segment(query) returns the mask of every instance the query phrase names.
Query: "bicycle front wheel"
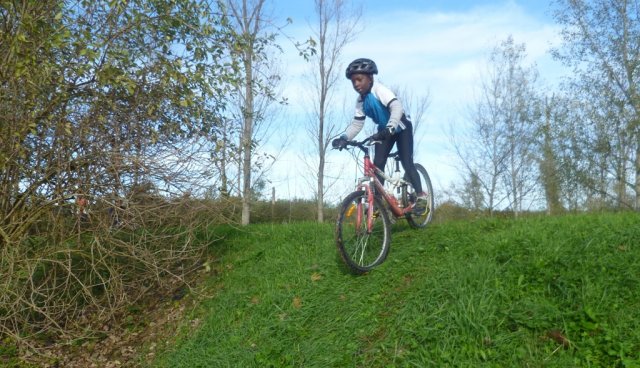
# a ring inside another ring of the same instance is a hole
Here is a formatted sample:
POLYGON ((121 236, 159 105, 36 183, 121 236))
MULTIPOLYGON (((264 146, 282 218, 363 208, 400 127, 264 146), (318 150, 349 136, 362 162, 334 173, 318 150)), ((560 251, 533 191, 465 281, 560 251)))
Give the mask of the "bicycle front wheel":
MULTIPOLYGON (((426 210, 423 214, 418 215, 408 212, 405 216, 411 227, 418 228, 424 227, 432 221, 434 212, 434 197, 432 184, 429 176, 425 168, 419 164, 415 164, 415 166, 419 175, 423 192, 427 195, 427 206, 426 210)), ((402 196, 403 204, 408 205, 416 200, 418 194, 411 185, 403 187, 402 196)), ((409 176, 405 174, 404 180, 409 181, 409 176)))
POLYGON ((357 191, 348 195, 341 204, 336 226, 336 241, 337 249, 343 261, 350 271, 355 274, 364 274, 383 262, 388 255, 391 238, 391 225, 386 211, 382 204, 382 200, 378 196, 374 197, 372 213, 369 220, 369 206, 367 202, 367 195, 365 191, 357 191))

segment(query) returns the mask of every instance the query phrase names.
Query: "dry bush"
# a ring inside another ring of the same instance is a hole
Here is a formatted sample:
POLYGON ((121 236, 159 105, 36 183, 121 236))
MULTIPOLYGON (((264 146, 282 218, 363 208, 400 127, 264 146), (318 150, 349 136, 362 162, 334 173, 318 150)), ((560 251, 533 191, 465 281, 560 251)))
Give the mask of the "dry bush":
POLYGON ((207 231, 212 225, 226 222, 227 202, 202 200, 202 194, 208 187, 209 177, 193 170, 194 160, 185 155, 195 155, 208 147, 191 144, 192 150, 177 150, 170 145, 156 146, 150 153, 124 152, 110 155, 100 152, 100 146, 74 161, 75 167, 53 165, 56 175, 46 180, 34 180, 33 190, 17 191, 18 195, 0 200, 4 220, 0 226, 0 341, 11 342, 19 347, 20 354, 41 356, 52 349, 77 344, 84 340, 105 338, 105 328, 111 330, 122 324, 124 316, 143 301, 158 300, 182 288, 189 288, 196 271, 205 260, 207 247, 214 241, 207 231), (65 186, 55 185, 64 181, 65 186))
POLYGON ((26 351, 35 352, 49 345, 69 344, 79 339, 99 338, 104 326, 118 323, 117 319, 142 298, 162 296, 189 283, 190 277, 203 261, 203 255, 210 240, 198 234, 203 228, 195 225, 197 218, 208 218, 207 214, 220 213, 202 202, 185 199, 172 201, 158 199, 141 205, 132 204, 126 208, 118 208, 120 219, 116 224, 108 211, 92 212, 86 220, 68 211, 51 213, 30 227, 30 232, 18 241, 1 246, 0 269, 2 273, 0 280, 0 335, 9 337, 26 351))
POLYGON ((81 339, 99 337, 103 325, 117 322, 121 315, 142 298, 167 291, 189 282, 190 275, 197 269, 210 238, 200 230, 219 219, 221 211, 211 204, 190 198, 204 198, 207 191, 215 192, 217 173, 208 166, 219 149, 218 139, 222 108, 236 72, 226 51, 227 29, 215 1, 140 1, 132 2, 102 2, 26 1, 4 2, 0 9, 0 110, 0 298, 0 355, 6 344, 19 344, 22 353, 37 352, 48 345, 71 344, 81 339), (179 53, 173 52, 175 44, 187 44, 191 47, 179 53))

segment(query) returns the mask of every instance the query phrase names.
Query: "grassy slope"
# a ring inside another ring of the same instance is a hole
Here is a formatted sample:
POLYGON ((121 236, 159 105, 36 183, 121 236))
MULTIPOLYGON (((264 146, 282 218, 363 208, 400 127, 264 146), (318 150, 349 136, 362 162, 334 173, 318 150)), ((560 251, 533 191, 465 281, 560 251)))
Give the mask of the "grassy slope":
POLYGON ((216 248, 222 256, 210 281, 214 297, 205 301, 192 318, 202 320, 197 328, 185 328, 171 351, 164 352, 152 365, 159 367, 387 367, 398 366, 503 367, 640 366, 640 233, 640 216, 636 214, 607 214, 512 220, 483 220, 443 224, 419 231, 408 229, 403 223, 395 224, 391 251, 387 262, 368 275, 357 277, 348 274, 340 267, 333 242, 333 224, 262 225, 227 232, 227 239, 216 248))

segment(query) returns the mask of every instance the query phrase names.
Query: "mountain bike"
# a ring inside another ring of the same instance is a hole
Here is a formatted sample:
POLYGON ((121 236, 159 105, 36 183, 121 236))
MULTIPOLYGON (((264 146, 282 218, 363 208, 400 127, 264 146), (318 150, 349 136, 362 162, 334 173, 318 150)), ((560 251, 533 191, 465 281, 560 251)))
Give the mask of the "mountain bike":
POLYGON ((384 172, 374 165, 370 157, 369 150, 370 143, 375 142, 372 136, 362 141, 348 141, 345 148, 358 148, 364 153, 363 162, 363 177, 359 178, 356 190, 345 197, 340 206, 336 226, 336 243, 338 251, 342 259, 351 272, 355 274, 363 274, 384 262, 388 254, 391 241, 391 218, 397 219, 405 217, 411 227, 420 228, 424 227, 433 219, 434 202, 432 184, 426 169, 421 164, 415 164, 420 177, 423 190, 427 195, 427 207, 423 214, 418 215, 414 211, 417 195, 406 173, 402 175, 400 168, 400 160, 397 152, 390 155, 395 161, 393 172, 398 175, 390 175, 384 172), (381 183, 378 176, 384 178, 387 188, 381 183))

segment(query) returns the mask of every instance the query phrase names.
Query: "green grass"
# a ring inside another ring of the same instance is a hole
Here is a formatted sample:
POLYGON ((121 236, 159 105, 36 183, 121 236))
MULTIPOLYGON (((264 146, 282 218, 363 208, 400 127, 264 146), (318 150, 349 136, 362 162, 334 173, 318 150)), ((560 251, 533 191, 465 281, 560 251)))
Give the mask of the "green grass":
POLYGON ((333 224, 258 225, 239 230, 216 229, 227 237, 211 251, 220 255, 209 280, 212 297, 204 301, 188 318, 202 320, 196 328, 186 326, 150 366, 157 367, 640 367, 640 215, 628 213, 530 218, 517 220, 489 219, 439 224, 424 230, 411 230, 403 223, 395 224, 391 251, 386 262, 366 276, 352 276, 340 265, 333 241, 333 224))

